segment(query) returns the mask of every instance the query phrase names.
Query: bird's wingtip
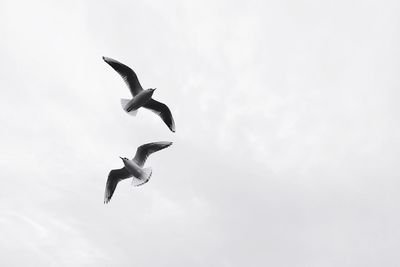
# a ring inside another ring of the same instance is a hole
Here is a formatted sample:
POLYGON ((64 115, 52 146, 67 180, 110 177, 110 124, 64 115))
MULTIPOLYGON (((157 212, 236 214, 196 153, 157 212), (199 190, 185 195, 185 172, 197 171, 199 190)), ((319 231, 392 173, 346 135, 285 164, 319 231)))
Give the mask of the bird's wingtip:
POLYGON ((170 130, 175 133, 176 131, 176 127, 174 119, 172 118, 172 114, 171 116, 171 122, 169 126, 170 130))

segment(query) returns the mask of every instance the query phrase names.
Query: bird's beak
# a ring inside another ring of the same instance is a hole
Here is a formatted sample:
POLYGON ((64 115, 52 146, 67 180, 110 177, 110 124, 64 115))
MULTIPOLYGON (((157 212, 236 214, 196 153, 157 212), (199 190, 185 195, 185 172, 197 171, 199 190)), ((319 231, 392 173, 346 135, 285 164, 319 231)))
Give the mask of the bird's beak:
POLYGON ((121 160, 125 160, 121 157, 120 158, 121 160))

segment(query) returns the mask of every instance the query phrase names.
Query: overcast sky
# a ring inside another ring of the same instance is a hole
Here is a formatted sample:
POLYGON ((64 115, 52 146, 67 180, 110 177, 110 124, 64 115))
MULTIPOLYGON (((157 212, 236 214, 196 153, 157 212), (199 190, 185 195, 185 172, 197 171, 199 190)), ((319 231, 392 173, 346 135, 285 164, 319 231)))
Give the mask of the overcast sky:
POLYGON ((400 77, 400 1, 292 1, 161 1, 30 1, 0 0, 0 123, 1 172, 0 187, 0 266, 274 266, 278 267, 341 266, 399 266, 400 228, 400 137, 400 77), (113 57, 136 70, 143 88, 157 87, 154 98, 168 104, 175 118, 177 133, 172 133, 157 116, 147 110, 140 110, 136 117, 129 116, 121 109, 119 99, 131 96, 121 78, 102 60, 102 56, 113 57), (154 141, 174 141, 172 146, 150 156, 146 165, 153 168, 152 178, 145 186, 132 188, 128 180, 120 182, 109 205, 102 204, 105 184, 109 170, 122 167, 120 156, 133 157, 138 145, 154 141))

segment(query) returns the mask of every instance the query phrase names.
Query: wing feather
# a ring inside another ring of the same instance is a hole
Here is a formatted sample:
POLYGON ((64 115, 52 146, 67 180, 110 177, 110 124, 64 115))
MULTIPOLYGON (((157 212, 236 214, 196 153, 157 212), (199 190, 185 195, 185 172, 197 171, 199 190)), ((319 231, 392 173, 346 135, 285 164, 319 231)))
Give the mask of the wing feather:
POLYGON ((168 147, 173 144, 171 143, 173 142, 168 142, 160 141, 162 142, 158 142, 148 143, 138 147, 134 158, 132 159, 142 168, 144 164, 150 154, 168 147))
POLYGON ((112 197, 117 185, 121 180, 126 179, 132 176, 124 166, 123 168, 119 169, 114 169, 110 171, 106 184, 104 199, 104 203, 106 204, 110 201, 111 197, 112 197))
POLYGON ((164 122, 169 128, 172 132, 175 132, 175 123, 171 112, 167 105, 164 104, 153 99, 151 99, 142 107, 144 107, 152 111, 161 117, 161 118, 164 122))
POLYGON ((129 88, 131 92, 132 96, 136 96, 139 92, 143 90, 143 89, 139 81, 135 72, 129 67, 118 61, 111 58, 105 57, 103 57, 103 60, 111 66, 123 79, 129 88))

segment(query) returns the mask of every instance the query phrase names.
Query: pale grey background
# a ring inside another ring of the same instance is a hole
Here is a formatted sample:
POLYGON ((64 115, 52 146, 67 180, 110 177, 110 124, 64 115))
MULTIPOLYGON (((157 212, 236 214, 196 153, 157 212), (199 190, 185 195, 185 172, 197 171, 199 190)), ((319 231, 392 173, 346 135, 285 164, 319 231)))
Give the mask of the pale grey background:
POLYGON ((364 266, 399 266, 400 229, 399 188, 400 117, 399 112, 400 30, 399 1, 186 1, 27 1, 1 0, 0 5, 0 146, 1 150, 0 209, 0 265, 5 266, 364 266), (120 108, 119 99, 130 95, 119 76, 100 57, 104 55, 122 61, 135 69, 144 88, 157 87, 155 98, 168 104, 176 119, 177 133, 172 134, 158 117, 146 110, 141 110, 135 119, 127 115, 120 108), (129 181, 120 182, 110 205, 103 205, 104 186, 109 170, 123 165, 118 156, 133 156, 139 144, 157 140, 175 141, 173 146, 149 157, 148 165, 154 167, 151 181, 143 187, 131 189, 129 181))

